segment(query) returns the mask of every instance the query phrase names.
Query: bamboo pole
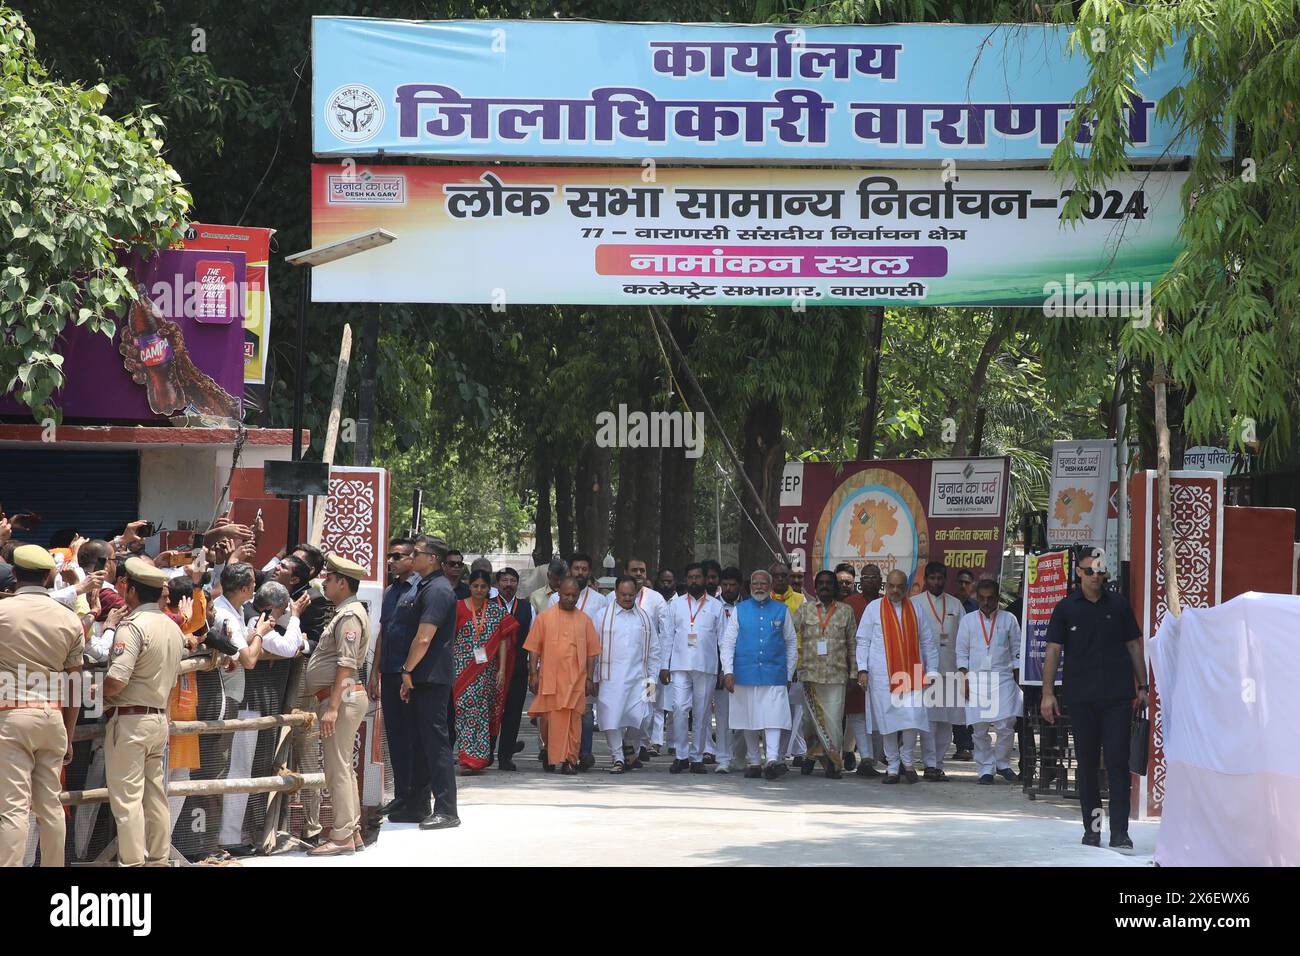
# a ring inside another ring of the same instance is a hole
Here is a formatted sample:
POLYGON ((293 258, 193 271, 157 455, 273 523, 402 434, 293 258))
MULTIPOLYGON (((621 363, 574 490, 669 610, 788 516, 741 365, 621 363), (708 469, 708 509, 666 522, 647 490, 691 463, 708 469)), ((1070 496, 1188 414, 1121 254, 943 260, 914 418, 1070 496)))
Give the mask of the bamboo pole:
MULTIPOLYGON (((1162 557, 1165 579, 1166 603, 1169 610, 1176 618, 1181 616, 1181 604, 1172 528, 1172 508, 1169 473, 1171 457, 1170 436, 1167 419, 1167 383, 1171 380, 1167 377, 1165 361, 1158 353, 1155 358, 1153 379, 1157 449, 1157 471, 1160 533, 1162 557)), ((1153 319, 1157 335, 1164 332, 1164 315, 1158 312, 1153 319)))
MULTIPOLYGON (((279 727, 299 727, 310 728, 315 722, 315 714, 303 711, 294 711, 287 714, 275 714, 249 718, 217 720, 170 721, 169 735, 206 735, 249 730, 258 731, 279 727)), ((74 743, 104 736, 106 724, 81 725, 75 728, 73 736, 74 743)))
MULTIPOLYGON (((322 459, 327 466, 332 464, 336 448, 341 410, 350 360, 352 337, 350 325, 345 324, 343 332, 339 359, 330 410, 322 459)), ((322 539, 328 498, 328 493, 316 497, 308 542, 319 548, 322 539)))
MULTIPOLYGON (((266 777, 179 781, 167 784, 167 797, 181 797, 264 792, 290 792, 305 789, 321 789, 326 785, 323 773, 302 774, 284 773, 266 777)), ((60 792, 59 798, 63 805, 70 806, 108 802, 108 788, 96 788, 88 790, 60 792)))

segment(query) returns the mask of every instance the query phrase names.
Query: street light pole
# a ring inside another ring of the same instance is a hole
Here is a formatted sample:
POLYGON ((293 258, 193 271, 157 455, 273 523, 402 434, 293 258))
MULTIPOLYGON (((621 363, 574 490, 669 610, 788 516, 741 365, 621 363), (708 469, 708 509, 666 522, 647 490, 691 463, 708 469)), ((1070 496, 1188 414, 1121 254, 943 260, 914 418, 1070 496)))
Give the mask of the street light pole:
MULTIPOLYGON (((306 365, 305 352, 305 337, 307 305, 310 296, 311 268, 309 264, 302 272, 297 313, 294 398, 292 420, 292 445, 291 460, 297 462, 302 460, 302 425, 304 394, 304 381, 306 365)), ((293 496, 288 499, 289 504, 286 549, 291 549, 299 542, 300 526, 299 497, 293 496)))
MULTIPOLYGON (((285 264, 303 268, 298 307, 296 338, 296 373, 294 387, 292 457, 293 462, 302 461, 302 423, 306 367, 305 347, 307 310, 311 288, 311 273, 313 268, 391 243, 398 237, 388 230, 378 228, 285 257, 285 264)), ((288 499, 290 507, 287 523, 287 549, 298 543, 300 531, 299 497, 293 495, 288 499)))

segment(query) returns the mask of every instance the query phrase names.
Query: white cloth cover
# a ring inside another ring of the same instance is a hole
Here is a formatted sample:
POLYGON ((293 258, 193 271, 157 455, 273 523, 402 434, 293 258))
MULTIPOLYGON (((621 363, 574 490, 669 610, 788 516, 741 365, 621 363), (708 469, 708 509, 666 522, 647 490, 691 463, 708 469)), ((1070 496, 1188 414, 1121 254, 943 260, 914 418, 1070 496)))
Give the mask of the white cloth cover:
POLYGON ((1165 796, 1154 858, 1161 866, 1300 866, 1300 733, 1300 694, 1295 693, 1295 675, 1300 673, 1300 597, 1249 592, 1214 608, 1184 610, 1180 619, 1168 614, 1148 650, 1161 703, 1166 767, 1165 796))

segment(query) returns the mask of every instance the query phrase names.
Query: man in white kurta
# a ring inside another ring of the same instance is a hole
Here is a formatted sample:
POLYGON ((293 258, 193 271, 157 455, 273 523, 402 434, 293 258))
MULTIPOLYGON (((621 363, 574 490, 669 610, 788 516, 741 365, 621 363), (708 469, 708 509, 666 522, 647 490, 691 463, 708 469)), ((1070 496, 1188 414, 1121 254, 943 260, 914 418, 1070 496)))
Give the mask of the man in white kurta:
MULTIPOLYGON (((744 735, 730 727, 730 714, 731 694, 720 688, 715 692, 714 707, 716 722, 715 735, 717 764, 714 772, 725 775, 731 772, 731 763, 735 756, 743 756, 745 750, 744 735)), ((722 571, 718 596, 723 605, 724 620, 723 633, 734 615, 740 597, 743 579, 737 568, 727 568, 722 571)))
POLYGON ((725 619, 721 601, 707 594, 702 564, 692 563, 685 570, 687 593, 669 603, 666 610, 664 631, 660 637, 660 679, 663 684, 671 684, 672 740, 676 755, 669 772, 677 774, 689 769, 694 774, 707 773, 702 757, 711 735, 710 724, 713 698, 715 693, 719 655, 719 644, 725 619), (688 714, 694 714, 693 734, 688 714))
POLYGON ((908 584, 906 575, 899 569, 888 574, 885 596, 869 604, 857 629, 857 664, 860 682, 866 689, 872 724, 881 731, 888 768, 882 783, 916 782, 919 778, 912 766, 917 732, 929 729, 929 718, 924 702, 924 683, 931 680, 937 665, 937 639, 933 620, 916 613, 906 596, 908 584), (893 620, 903 621, 904 615, 913 615, 916 622, 916 646, 909 646, 908 651, 916 660, 916 667, 906 675, 910 684, 897 695, 891 693, 891 666, 886 649, 884 617, 887 613, 893 620), (928 675, 922 678, 914 671, 918 669, 928 675))
POLYGON ((750 576, 750 598, 738 604, 734 614, 728 618, 721 642, 721 661, 724 689, 732 695, 729 717, 731 728, 744 732, 746 743, 746 777, 775 779, 789 770, 779 759, 782 731, 789 729, 791 721, 788 692, 797 665, 797 636, 790 613, 784 604, 771 598, 771 574, 760 569, 750 576), (761 767, 760 732, 765 746, 766 767, 761 767))
POLYGON ((598 631, 601 647, 600 659, 597 667, 597 724, 606 735, 613 763, 609 772, 622 773, 629 767, 636 769, 643 765, 635 750, 648 737, 652 718, 652 705, 657 682, 659 645, 657 624, 651 616, 636 604, 637 588, 634 578, 624 575, 615 583, 615 601, 606 605, 598 631), (634 749, 629 759, 624 755, 625 741, 634 749))
POLYGON ((1013 782, 1019 777, 1010 767, 1015 720, 1023 711, 1023 696, 1018 684, 1020 641, 1019 625, 1012 614, 998 609, 999 587, 996 581, 984 578, 976 587, 976 597, 979 608, 962 619, 957 638, 957 667, 966 677, 967 693, 966 722, 973 726, 974 758, 980 784, 994 784, 995 773, 1013 782), (996 745, 990 738, 996 733, 996 745))
POLYGON ((961 619, 966 612, 956 597, 945 593, 947 569, 941 562, 931 561, 925 567, 925 590, 920 594, 910 598, 918 616, 929 620, 937 630, 939 679, 928 703, 929 728, 921 731, 924 778, 931 781, 947 780, 943 767, 945 755, 952 740, 954 724, 965 724, 965 709, 955 690, 957 682, 956 645, 957 632, 961 619))
MULTIPOLYGON (((646 611, 652 618, 659 634, 663 632, 665 623, 664 618, 668 602, 661 593, 651 587, 646 560, 634 557, 627 560, 625 568, 626 573, 635 579, 638 585, 637 606, 646 611)), ((649 739, 649 746, 661 747, 664 741, 665 710, 668 704, 668 687, 657 683, 655 700, 651 703, 652 723, 649 739)), ((646 760, 652 755, 644 745, 637 759, 646 760)))

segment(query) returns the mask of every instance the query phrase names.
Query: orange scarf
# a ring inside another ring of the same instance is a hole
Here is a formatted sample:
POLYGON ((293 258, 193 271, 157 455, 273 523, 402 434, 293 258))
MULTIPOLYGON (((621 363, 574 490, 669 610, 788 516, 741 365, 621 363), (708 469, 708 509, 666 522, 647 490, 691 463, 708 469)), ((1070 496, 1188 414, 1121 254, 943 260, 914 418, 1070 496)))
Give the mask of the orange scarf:
POLYGON ((918 689, 923 682, 923 670, 919 647, 919 627, 914 607, 909 599, 903 598, 901 623, 889 600, 886 596, 881 602, 880 617, 890 683, 890 694, 906 693, 918 689))

